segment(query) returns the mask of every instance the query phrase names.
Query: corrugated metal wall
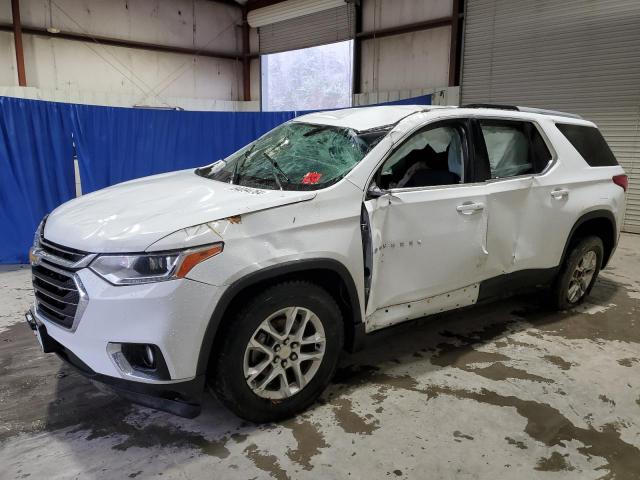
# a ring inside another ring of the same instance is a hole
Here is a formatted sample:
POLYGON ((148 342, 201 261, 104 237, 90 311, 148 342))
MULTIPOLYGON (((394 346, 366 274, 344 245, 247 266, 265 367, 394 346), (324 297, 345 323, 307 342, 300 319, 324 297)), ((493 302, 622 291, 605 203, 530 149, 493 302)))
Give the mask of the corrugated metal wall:
POLYGON ((578 113, 598 124, 620 162, 630 177, 624 230, 640 233, 640 0, 569 0, 565 1, 519 0, 466 0, 461 103, 502 103, 555 109, 578 113))
POLYGON ((310 47, 347 40, 353 38, 355 34, 355 5, 351 3, 345 5, 259 27, 259 53, 267 54, 310 47))

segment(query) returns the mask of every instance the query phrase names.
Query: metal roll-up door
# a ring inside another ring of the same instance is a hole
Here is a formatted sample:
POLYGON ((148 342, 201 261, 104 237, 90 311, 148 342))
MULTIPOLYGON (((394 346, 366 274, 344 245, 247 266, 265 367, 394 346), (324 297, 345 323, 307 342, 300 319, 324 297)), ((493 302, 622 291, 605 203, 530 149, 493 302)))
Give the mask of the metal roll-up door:
POLYGON ((354 38, 355 32, 355 7, 353 3, 345 3, 340 6, 269 24, 258 27, 259 43, 259 53, 267 54, 315 46, 342 41, 354 38))
POLYGON ((467 0, 466 4, 461 93, 461 104, 478 103, 512 104, 554 109, 577 113, 598 124, 616 156, 630 178, 627 200, 627 211, 623 227, 627 231, 640 233, 640 26, 640 3, 636 0, 569 0, 562 2, 544 2, 524 0, 467 0))

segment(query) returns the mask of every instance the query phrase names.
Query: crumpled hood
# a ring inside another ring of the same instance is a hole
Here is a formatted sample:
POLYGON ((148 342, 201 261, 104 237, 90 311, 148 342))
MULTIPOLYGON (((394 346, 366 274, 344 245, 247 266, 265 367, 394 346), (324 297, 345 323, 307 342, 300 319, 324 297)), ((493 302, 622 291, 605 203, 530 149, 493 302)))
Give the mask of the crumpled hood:
POLYGON ((232 216, 271 208, 311 199, 316 195, 314 191, 288 191, 256 189, 223 183, 198 176, 192 169, 138 179, 113 186, 72 200, 60 206, 49 215, 45 226, 44 235, 46 239, 64 246, 94 253, 143 251, 153 243, 169 234, 181 229, 232 216))

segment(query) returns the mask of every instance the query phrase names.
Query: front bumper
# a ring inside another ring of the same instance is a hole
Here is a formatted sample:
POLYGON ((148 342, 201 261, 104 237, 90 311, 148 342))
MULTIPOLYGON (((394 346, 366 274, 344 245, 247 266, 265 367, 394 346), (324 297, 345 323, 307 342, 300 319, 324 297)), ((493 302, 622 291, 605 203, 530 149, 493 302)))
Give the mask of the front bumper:
POLYGON ((91 380, 106 385, 121 397, 138 404, 188 418, 195 418, 201 412, 201 400, 205 382, 205 375, 199 375, 190 380, 167 383, 147 383, 104 375, 96 372, 84 362, 72 351, 50 336, 45 325, 39 322, 33 311, 29 310, 25 315, 26 321, 37 337, 42 348, 45 353, 54 353, 81 374, 91 380))
POLYGON ((204 372, 198 370, 198 362, 203 339, 214 309, 223 289, 197 281, 182 279, 138 285, 113 286, 87 268, 83 268, 71 272, 75 281, 83 287, 84 305, 70 329, 51 319, 40 309, 37 299, 33 310, 27 314, 29 324, 37 334, 44 351, 54 352, 89 378, 109 386, 122 396, 135 402, 183 416, 191 417, 199 414, 201 397, 205 381, 204 372), (126 344, 146 344, 157 348, 162 359, 162 374, 138 369, 123 360, 119 347, 126 344))
POLYGON ((198 359, 203 337, 221 290, 214 286, 186 279, 136 285, 120 286, 111 285, 86 267, 75 272, 87 294, 88 299, 85 308, 73 329, 67 329, 52 321, 37 308, 33 310, 37 322, 45 326, 50 337, 71 351, 94 372, 107 376, 148 383, 162 383, 192 380, 196 376, 198 359), (168 376, 162 380, 150 378, 146 375, 124 371, 110 352, 110 345, 123 343, 152 344, 159 348, 166 363, 168 376))

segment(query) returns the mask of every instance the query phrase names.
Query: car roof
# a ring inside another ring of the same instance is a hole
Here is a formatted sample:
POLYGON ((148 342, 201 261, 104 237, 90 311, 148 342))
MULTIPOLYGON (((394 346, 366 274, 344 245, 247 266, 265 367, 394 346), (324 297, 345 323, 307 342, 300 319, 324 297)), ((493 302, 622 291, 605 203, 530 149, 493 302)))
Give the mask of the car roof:
POLYGON ((312 113, 300 116, 294 119, 295 122, 299 122, 340 127, 351 128, 357 131, 364 131, 394 124, 407 116, 430 108, 428 105, 395 105, 391 106, 380 106, 349 108, 331 111, 324 111, 312 113))
POLYGON ((536 120, 541 118, 550 119, 554 121, 593 126, 594 124, 575 115, 562 112, 525 107, 497 108, 481 105, 468 107, 423 105, 386 105, 378 106, 347 108, 338 110, 314 112, 297 117, 292 121, 307 123, 340 127, 353 129, 359 132, 396 124, 405 117, 418 112, 430 112, 443 114, 452 113, 456 116, 467 116, 471 117, 486 116, 519 119, 536 120))

